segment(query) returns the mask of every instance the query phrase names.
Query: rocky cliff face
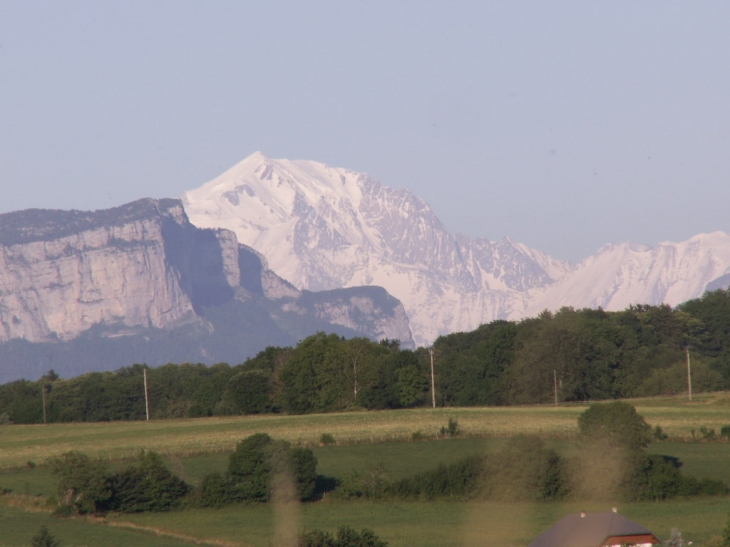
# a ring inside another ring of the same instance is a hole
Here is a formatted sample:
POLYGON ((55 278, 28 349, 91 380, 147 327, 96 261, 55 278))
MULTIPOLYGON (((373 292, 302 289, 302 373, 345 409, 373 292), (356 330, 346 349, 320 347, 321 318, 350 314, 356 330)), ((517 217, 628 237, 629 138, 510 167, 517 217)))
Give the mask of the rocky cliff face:
POLYGON ((165 224, 181 225, 188 221, 179 202, 144 200, 102 214, 62 211, 27 210, 0 216, 0 342, 21 337, 29 341, 69 340, 98 323, 164 328, 169 328, 195 318, 192 302, 181 286, 178 272, 168 267, 163 232, 165 224))
MULTIPOLYGON (((304 294, 269 270, 264 258, 251 248, 240 245, 233 231, 196 228, 189 222, 180 201, 145 199, 110 210, 94 212, 29 210, 0 215, 0 343, 16 340, 49 344, 72 341, 93 331, 104 337, 136 336, 146 329, 168 331, 194 324, 200 333, 230 330, 239 320, 242 326, 239 335, 245 338, 247 325, 257 324, 261 327, 255 338, 261 343, 292 343, 319 330, 383 339, 400 339, 406 347, 414 345, 402 304, 378 287, 304 294), (216 322, 215 317, 226 310, 225 326, 216 322)), ((264 348, 252 340, 249 349, 238 347, 238 361, 264 348)), ((202 351, 203 362, 210 350, 202 351)))

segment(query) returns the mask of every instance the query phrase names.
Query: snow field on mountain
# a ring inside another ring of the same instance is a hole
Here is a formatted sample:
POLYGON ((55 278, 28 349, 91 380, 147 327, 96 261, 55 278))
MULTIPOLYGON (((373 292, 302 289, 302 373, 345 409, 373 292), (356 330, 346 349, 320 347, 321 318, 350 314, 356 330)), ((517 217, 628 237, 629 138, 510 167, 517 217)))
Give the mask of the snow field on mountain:
POLYGON ((438 335, 474 329, 483 323, 502 318, 519 319, 539 314, 544 309, 599 307, 609 310, 623 309, 630 304, 676 304, 701 295, 708 284, 730 272, 730 236, 721 232, 699 235, 683 243, 663 243, 654 248, 627 243, 608 245, 576 266, 506 238, 497 242, 449 233, 426 203, 407 190, 385 187, 367 175, 310 161, 273 160, 257 152, 206 184, 183 195, 184 207, 192 223, 200 227, 226 228, 235 232, 240 241, 265 256, 271 269, 300 289, 318 290, 365 285, 380 285, 402 302, 409 316, 414 339, 418 345, 429 345, 438 335))

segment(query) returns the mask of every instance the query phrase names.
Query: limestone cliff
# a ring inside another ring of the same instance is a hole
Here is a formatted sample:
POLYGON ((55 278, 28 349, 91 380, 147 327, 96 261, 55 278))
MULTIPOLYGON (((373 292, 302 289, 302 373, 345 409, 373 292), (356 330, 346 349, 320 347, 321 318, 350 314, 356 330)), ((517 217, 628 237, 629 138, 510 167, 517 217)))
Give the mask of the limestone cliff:
POLYGON ((168 267, 163 232, 165 224, 184 225, 187 220, 180 204, 173 200, 144 200, 107 211, 97 212, 27 210, 0 216, 0 342, 21 337, 29 341, 70 340, 98 323, 164 328, 169 328, 195 318, 192 302, 181 286, 178 272, 168 267))
MULTIPOLYGON (((238 242, 234 232, 221 229, 200 229, 190 224, 180 201, 145 199, 112 209, 97 212, 29 210, 0 215, 0 348, 9 342, 20 340, 49 347, 73 340, 143 335, 148 331, 172 331, 188 325, 201 340, 199 353, 183 360, 233 359, 233 355, 216 355, 216 346, 230 347, 240 360, 265 348, 262 344, 294 342, 319 330, 382 339, 400 339, 406 347, 413 345, 402 304, 380 288, 358 288, 317 293, 301 292, 269 270, 262 255, 238 242), (220 339, 224 334, 246 341, 235 344, 220 339)), ((155 352, 164 363, 174 358, 155 352)), ((109 356, 98 356, 106 360, 117 361, 109 356)))

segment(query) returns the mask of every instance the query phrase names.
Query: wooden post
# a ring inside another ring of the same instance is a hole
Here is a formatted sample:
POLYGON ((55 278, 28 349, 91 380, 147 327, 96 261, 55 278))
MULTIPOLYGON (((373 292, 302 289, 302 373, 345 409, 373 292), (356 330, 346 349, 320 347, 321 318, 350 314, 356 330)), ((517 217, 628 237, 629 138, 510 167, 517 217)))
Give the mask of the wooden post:
POLYGON ((149 415, 149 403, 148 396, 147 375, 147 369, 145 368, 143 369, 144 381, 145 402, 146 412, 146 419, 148 422, 150 418, 149 415))
POLYGON ((432 406, 435 410, 436 405, 435 396, 435 390, 434 367, 434 352, 433 348, 429 348, 430 358, 431 382, 432 406))
POLYGON ((43 415, 43 420, 44 424, 47 424, 46 403, 46 385, 44 382, 41 387, 42 387, 42 393, 43 415))
POLYGON ((691 374, 691 370, 689 350, 688 346, 685 347, 686 353, 687 371, 688 393, 688 398, 691 403, 692 400, 692 395, 691 374))

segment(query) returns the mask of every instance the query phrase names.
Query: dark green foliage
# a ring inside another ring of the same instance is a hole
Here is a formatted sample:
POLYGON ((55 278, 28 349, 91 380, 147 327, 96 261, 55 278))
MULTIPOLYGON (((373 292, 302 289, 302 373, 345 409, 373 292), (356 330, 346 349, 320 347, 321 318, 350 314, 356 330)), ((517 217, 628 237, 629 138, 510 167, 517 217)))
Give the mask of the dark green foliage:
POLYGON ((49 463, 52 473, 60 478, 57 490, 61 512, 74 512, 82 514, 92 514, 99 511, 103 503, 109 499, 112 494, 106 466, 99 461, 93 461, 88 456, 76 451, 71 451, 50 459, 49 463))
POLYGON ((597 498, 619 497, 629 501, 662 500, 679 496, 714 495, 725 495, 728 487, 723 482, 707 479, 700 480, 682 475, 680 469, 682 465, 678 458, 661 455, 646 454, 643 449, 648 445, 651 438, 649 426, 630 404, 620 402, 592 405, 578 417, 578 421, 583 447, 581 461, 575 462, 573 481, 578 486, 577 491, 580 495, 597 494, 597 498), (581 484, 590 473, 595 480, 587 488, 581 484))
POLYGON ((337 411, 360 406, 370 409, 397 408, 404 405, 400 402, 402 396, 411 404, 416 401, 423 382, 407 374, 399 375, 399 370, 405 367, 417 368, 418 361, 412 352, 402 351, 396 346, 379 344, 363 338, 345 339, 333 334, 318 333, 303 340, 292 352, 290 357, 276 374, 276 382, 280 387, 276 400, 277 405, 284 411, 295 414, 337 411))
POLYGON ((702 440, 709 441, 713 441, 717 440, 717 436, 714 428, 709 428, 705 426, 700 426, 699 431, 702 437, 702 440))
POLYGON ((269 457, 269 445, 274 442, 266 433, 259 433, 251 436, 238 443, 235 450, 230 456, 227 476, 231 484, 232 501, 269 501, 269 477, 272 467, 269 457))
POLYGON ((43 423, 42 397, 41 384, 24 380, 17 381, 3 385, 0 389, 0 407, 7 416, 10 422, 22 424, 33 423, 43 423))
POLYGON ((153 452, 144 453, 138 466, 133 466, 114 474, 110 475, 105 465, 99 461, 92 460, 82 453, 72 451, 49 460, 52 472, 59 477, 58 493, 59 503, 58 513, 64 516, 70 516, 76 513, 83 514, 92 514, 111 510, 122 512, 167 511, 178 505, 180 501, 190 490, 189 486, 167 469, 159 455, 153 452))
POLYGON ((679 496, 687 497, 696 496, 727 496, 729 490, 727 484, 720 480, 706 478, 698 479, 692 476, 682 476, 678 492, 679 496))
POLYGON ((337 498, 346 499, 363 498, 379 499, 386 494, 386 489, 389 485, 387 478, 387 473, 384 464, 380 463, 361 471, 354 471, 348 474, 339 481, 334 494, 337 498))
POLYGON ((271 375, 261 370, 251 370, 238 373, 229 379, 223 397, 224 404, 228 404, 237 414, 257 414, 270 412, 272 408, 271 390, 270 379, 271 375))
POLYGON ((204 507, 222 507, 232 502, 232 494, 230 491, 230 482, 222 473, 214 472, 207 475, 202 479, 199 491, 199 504, 204 507))
POLYGON ((655 441, 660 441, 668 439, 668 436, 659 425, 656 425, 652 431, 652 436, 655 441))
POLYGON ((568 492, 565 464, 555 451, 547 448, 543 440, 535 436, 519 435, 512 438, 501 452, 489 458, 485 474, 484 486, 485 496, 490 499, 520 501, 548 501, 562 499, 568 492))
POLYGON ((259 433, 248 437, 237 444, 236 449, 230 456, 228 469, 225 474, 213 473, 206 476, 201 483, 198 493, 199 503, 204 506, 215 507, 246 501, 265 502, 270 500, 275 482, 283 477, 292 478, 298 499, 304 501, 314 497, 317 476, 316 469, 317 461, 310 449, 299 447, 292 448, 288 442, 274 440, 266 433, 259 433))
POLYGON ((291 463, 292 473, 295 479, 297 487, 297 492, 300 500, 309 500, 314 496, 317 476, 317 460, 310 449, 301 447, 296 447, 290 450, 289 456, 291 463))
MULTIPOLYGON (((437 401, 440 406, 500 405, 546 403, 600 400, 686 392, 686 346, 691 352, 693 392, 730 389, 730 295, 721 289, 677 307, 638 305, 619 312, 566 308, 518 322, 495 321, 468 332, 439 337, 433 345, 437 401)), ((170 364, 148 370, 151 418, 195 417, 284 411, 292 414, 339 411, 353 408, 384 409, 430 405, 430 355, 428 349, 402 350, 396 342, 386 341, 382 343, 321 332, 303 339, 295 348, 270 346, 241 365, 170 364)), ((0 406, 5 423, 43 423, 42 393, 46 393, 48 422, 130 420, 145 419, 142 377, 145 366, 138 364, 111 372, 97 372, 65 380, 50 372, 36 382, 22 380, 0 386, 0 406)), ((190 337, 163 331, 153 333, 150 344, 174 348, 190 358, 198 355, 201 348, 188 346, 190 337)), ((245 304, 238 302, 206 310, 206 318, 229 329, 235 310, 228 308, 245 304)), ((105 344, 124 344, 137 353, 143 337, 105 338, 105 344)), ((10 362, 22 340, 1 345, 10 362)), ((99 337, 104 327, 95 327, 89 337, 99 337)), ((237 332, 228 332, 227 340, 236 340, 237 332)), ((93 357, 102 352, 101 346, 92 348, 93 357)))
POLYGON ((31 539, 30 547, 60 547, 61 543, 50 533, 46 526, 41 526, 36 534, 31 539))
POLYGON ((168 511, 179 505, 183 497, 190 491, 190 487, 181 479, 172 473, 165 465, 161 458, 157 453, 149 451, 143 454, 140 463, 113 475, 109 479, 112 495, 105 505, 104 509, 127 513, 168 511))
POLYGON ((480 478, 483 473, 485 465, 485 457, 481 455, 472 455, 450 465, 440 464, 434 469, 392 482, 385 487, 385 495, 401 498, 410 498, 429 499, 456 497, 462 498, 472 496, 480 486, 480 478))
POLYGON ((346 359, 341 350, 341 340, 339 336, 320 333, 302 341, 282 371, 279 377, 283 386, 279 404, 285 411, 296 414, 312 412, 323 412, 342 409, 350 395, 350 386, 345 385, 342 372, 346 364, 346 359))
POLYGON ((458 426, 458 422, 453 418, 449 418, 447 426, 443 426, 440 430, 440 436, 453 437, 460 435, 461 432, 458 426))
POLYGON ((336 443, 335 439, 333 435, 328 433, 325 433, 320 436, 320 444, 325 445, 331 445, 336 443))
POLYGON ((356 530, 345 526, 339 528, 335 538, 328 532, 317 529, 304 533, 299 540, 298 547, 387 547, 388 543, 378 538, 372 530, 367 529, 363 529, 359 532, 356 530))
POLYGON ((658 501, 674 497, 682 493, 682 476, 680 471, 681 463, 675 458, 658 455, 642 455, 636 458, 633 468, 628 475, 628 484, 625 485, 624 498, 633 501, 658 501))
MULTIPOLYGON (((565 498, 569 492, 568 474, 565 463, 555 451, 547 448, 542 440, 536 437, 520 435, 512 439, 500 453, 491 455, 474 454, 449 465, 440 464, 433 469, 402 479, 386 483, 381 489, 381 495, 407 499, 470 498, 475 497, 503 501, 550 501, 565 498)), ((352 479, 342 483, 341 488, 349 489, 343 497, 375 497, 366 488, 354 489, 352 479)))
POLYGON ((516 324, 503 321, 496 321, 468 333, 457 333, 440 337, 434 342, 435 366, 438 377, 438 395, 445 406, 463 406, 504 404, 507 400, 504 395, 504 373, 510 366, 514 358, 515 344, 518 328, 516 324))
POLYGON ((627 448, 632 450, 645 448, 651 441, 651 429, 642 416, 638 414, 633 406, 621 401, 608 403, 593 404, 578 417, 579 432, 584 441, 599 440, 605 440, 610 446, 627 448))

